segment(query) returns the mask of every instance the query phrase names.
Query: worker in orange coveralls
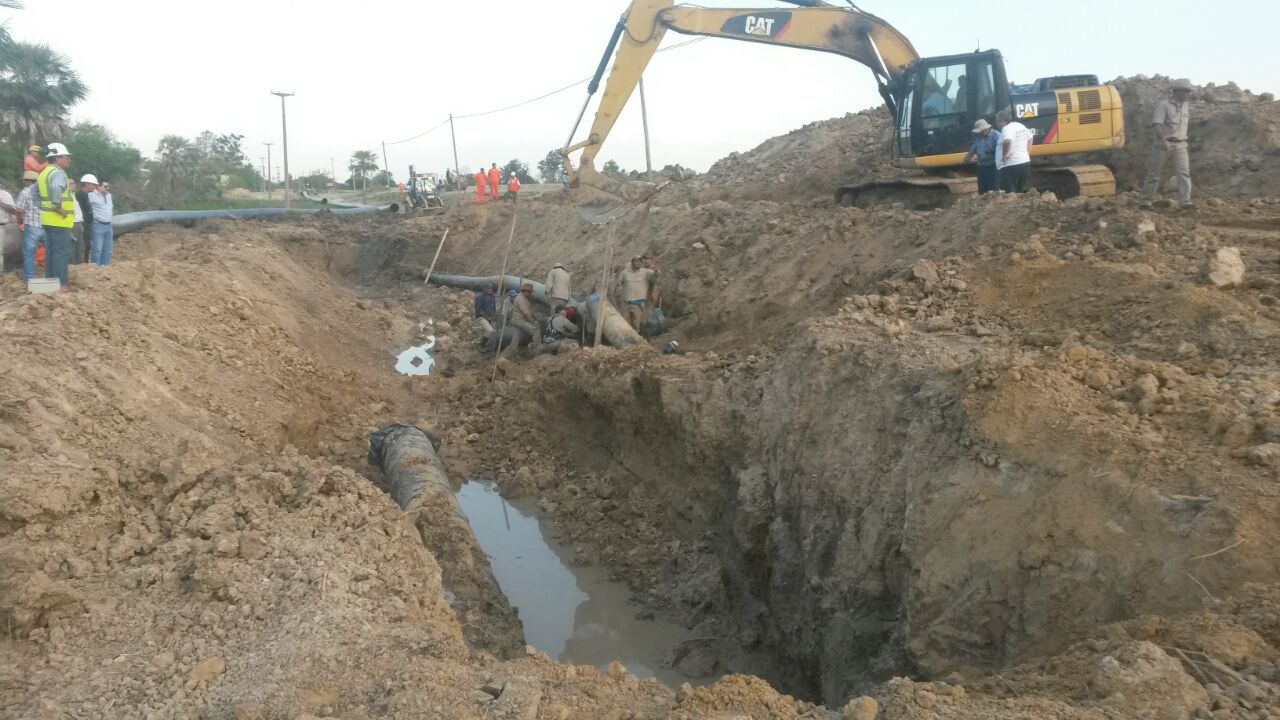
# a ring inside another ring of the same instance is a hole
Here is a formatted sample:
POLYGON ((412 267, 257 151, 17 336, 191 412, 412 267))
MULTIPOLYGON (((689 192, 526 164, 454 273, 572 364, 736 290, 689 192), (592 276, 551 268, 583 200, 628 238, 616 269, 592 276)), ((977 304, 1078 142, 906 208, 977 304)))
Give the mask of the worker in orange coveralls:
POLYGON ((486 199, 486 173, 482 168, 474 176, 476 183, 476 204, 483 204, 486 199))
POLYGON ((500 200, 501 172, 494 162, 488 172, 489 196, 490 201, 496 201, 500 200))

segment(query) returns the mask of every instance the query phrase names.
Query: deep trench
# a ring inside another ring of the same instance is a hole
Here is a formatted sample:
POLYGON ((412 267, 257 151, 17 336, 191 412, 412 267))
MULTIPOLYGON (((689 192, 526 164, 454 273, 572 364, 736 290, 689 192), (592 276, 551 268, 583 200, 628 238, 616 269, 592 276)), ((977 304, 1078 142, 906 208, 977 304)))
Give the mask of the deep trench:
MULTIPOLYGON (((542 439, 568 464, 560 469, 590 472, 615 484, 622 494, 634 484, 655 500, 649 521, 662 533, 660 544, 679 543, 685 556, 671 559, 670 586, 654 594, 643 609, 683 624, 699 642, 693 650, 717 675, 739 673, 761 676, 781 691, 802 699, 839 706, 852 694, 895 676, 931 676, 913 662, 905 634, 904 586, 911 571, 902 553, 902 516, 909 492, 901 476, 914 472, 910 465, 887 472, 915 447, 937 456, 954 455, 958 441, 952 399, 925 376, 897 375, 888 368, 867 377, 864 359, 853 355, 834 365, 825 364, 806 348, 796 348, 787 365, 741 372, 733 389, 714 377, 665 376, 660 372, 617 372, 565 362, 566 371, 541 385, 543 416, 529 419, 531 426, 562 429, 542 439), (848 567, 845 535, 860 524, 869 536, 856 568, 848 567), (820 426, 830 416, 848 417, 851 408, 867 411, 836 432, 820 426)), ((336 269, 359 292, 386 293, 388 281, 419 287, 420 279, 402 266, 404 239, 359 243, 336 269)), ((480 603, 492 622, 519 627, 506 600, 480 603)), ((435 551, 448 576, 451 556, 475 556, 478 543, 465 551, 435 551)), ((625 566, 601 559, 601 564, 639 591, 625 566)), ((539 513, 540 518, 564 529, 575 518, 539 513)), ((521 642, 484 649, 514 656, 521 642)), ((488 372, 462 367, 459 373, 477 372, 477 383, 487 387, 488 372)), ((405 291, 404 303, 415 303, 416 290, 405 291)), ((466 478, 450 478, 456 491, 466 478)))

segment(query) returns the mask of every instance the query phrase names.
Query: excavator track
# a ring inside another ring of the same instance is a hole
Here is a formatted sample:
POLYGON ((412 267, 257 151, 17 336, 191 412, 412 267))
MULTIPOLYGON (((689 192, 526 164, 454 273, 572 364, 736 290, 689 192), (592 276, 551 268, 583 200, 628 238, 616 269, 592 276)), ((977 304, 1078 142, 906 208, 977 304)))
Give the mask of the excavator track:
MULTIPOLYGON (((876 207, 898 205, 910 210, 930 210, 950 207, 957 199, 976 194, 978 190, 977 181, 974 177, 945 178, 941 177, 916 177, 895 179, 840 186, 834 193, 837 205, 867 209, 876 207)), ((1042 192, 1052 192, 1060 199, 1079 197, 1110 197, 1115 195, 1116 187, 1114 175, 1107 167, 1099 165, 1073 166, 1035 166, 1032 175, 1032 188, 1042 192)))

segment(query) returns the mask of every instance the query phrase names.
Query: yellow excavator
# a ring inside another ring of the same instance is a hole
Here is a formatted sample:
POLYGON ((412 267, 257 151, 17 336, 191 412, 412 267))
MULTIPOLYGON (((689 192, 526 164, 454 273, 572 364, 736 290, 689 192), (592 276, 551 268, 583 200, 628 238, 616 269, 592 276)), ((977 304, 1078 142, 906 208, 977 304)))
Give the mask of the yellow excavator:
MULTIPOLYGON (((858 9, 851 1, 846 8, 818 0, 781 0, 798 7, 782 9, 715 9, 674 4, 673 0, 634 0, 619 22, 588 88, 588 96, 562 153, 570 184, 594 187, 631 202, 643 202, 657 190, 652 183, 616 180, 596 172, 593 162, 668 30, 683 34, 721 38, 833 53, 857 61, 871 70, 895 123, 891 152, 896 167, 926 172, 835 188, 835 200, 842 205, 865 207, 894 201, 919 209, 949 206, 953 198, 977 192, 975 173, 963 163, 972 138, 972 128, 979 117, 993 122, 998 111, 1007 110, 1034 133, 1033 159, 1122 148, 1125 140, 1122 101, 1114 86, 1100 84, 1094 74, 1044 78, 1029 86, 1013 87, 1008 81, 1002 55, 996 50, 922 59, 907 38, 882 19, 858 9), (617 55, 587 140, 572 142, 615 50, 617 55), (576 168, 570 155, 581 150, 576 168)), ((1041 162, 1033 166, 1033 186, 1066 197, 1115 195, 1115 180, 1109 168, 1101 165, 1066 166, 1041 162)))

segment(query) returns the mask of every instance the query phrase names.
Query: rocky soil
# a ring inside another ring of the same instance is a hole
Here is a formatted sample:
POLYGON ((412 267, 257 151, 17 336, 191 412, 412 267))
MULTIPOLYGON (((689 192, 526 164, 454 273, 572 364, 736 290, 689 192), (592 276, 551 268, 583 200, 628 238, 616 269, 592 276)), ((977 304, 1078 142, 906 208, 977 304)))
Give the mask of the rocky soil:
MULTIPOLYGON (((1280 193, 1274 175, 1275 103, 1226 87, 1198 92, 1204 134, 1229 121, 1248 130, 1235 159, 1204 156, 1199 213, 1140 212, 1132 194, 1088 202, 1043 196, 971 198, 934 213, 836 208, 827 189, 851 169, 826 157, 872 157, 882 125, 874 112, 808 127, 669 187, 608 229, 583 222, 574 199, 551 195, 520 205, 512 272, 541 279, 554 261, 566 264, 579 295, 597 280, 610 242, 616 259, 648 251, 657 256, 670 333, 645 347, 502 360, 495 381, 470 322, 471 295, 421 284, 441 233, 451 231, 439 268, 464 275, 497 272, 515 208, 458 206, 433 217, 312 218, 288 224, 221 221, 125 236, 116 266, 73 269, 76 294, 27 297, 10 276, 0 287, 0 532, 0 718, 890 718, 1265 718, 1280 715, 1280 376, 1280 193), (392 422, 414 423, 439 435, 452 479, 493 478, 508 496, 531 497, 579 564, 598 563, 629 584, 639 602, 692 630, 670 662, 689 676, 727 676, 706 687, 666 688, 622 669, 563 666, 517 644, 518 628, 469 538, 433 533, 430 511, 411 519, 378 489, 379 473, 365 463, 366 432, 392 422), (393 354, 436 333, 438 373, 422 379, 394 375, 393 354), (729 201, 722 178, 749 190, 729 201), (676 338, 682 354, 656 351, 676 338)), ((1124 91, 1134 113, 1161 88, 1146 81, 1124 91)), ((1138 171, 1116 160, 1122 186, 1138 171)))

